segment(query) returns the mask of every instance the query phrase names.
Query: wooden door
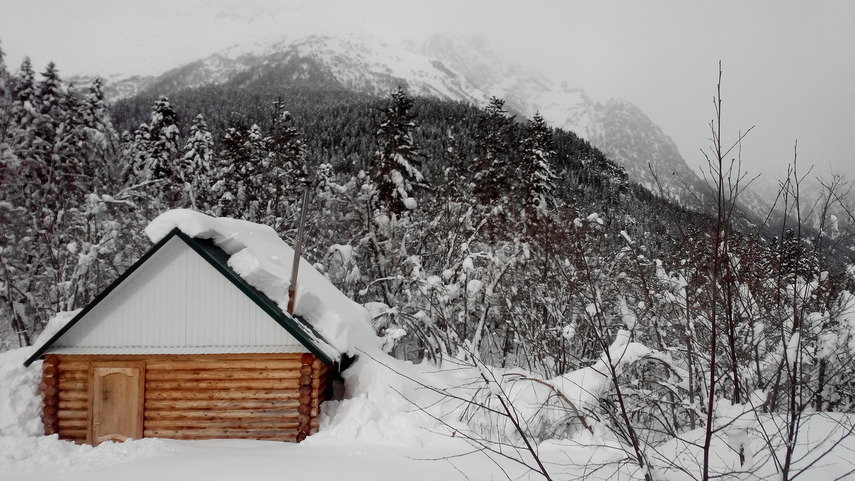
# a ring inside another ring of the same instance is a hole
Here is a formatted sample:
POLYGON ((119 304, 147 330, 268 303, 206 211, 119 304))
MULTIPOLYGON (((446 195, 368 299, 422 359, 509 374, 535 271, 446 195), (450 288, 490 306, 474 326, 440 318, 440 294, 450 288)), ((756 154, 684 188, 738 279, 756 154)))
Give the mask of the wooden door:
POLYGON ((90 372, 91 408, 90 444, 97 445, 104 441, 120 441, 141 438, 143 433, 144 364, 140 363, 111 363, 107 364, 93 364, 90 372))

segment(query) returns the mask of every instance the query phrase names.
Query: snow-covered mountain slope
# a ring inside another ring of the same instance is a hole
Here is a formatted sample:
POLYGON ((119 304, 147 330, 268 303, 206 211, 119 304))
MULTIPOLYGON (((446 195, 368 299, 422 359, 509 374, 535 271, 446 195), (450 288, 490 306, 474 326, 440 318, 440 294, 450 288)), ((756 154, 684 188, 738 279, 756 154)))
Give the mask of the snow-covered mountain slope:
POLYGON ((566 82, 558 82, 541 74, 507 62, 484 42, 476 38, 455 40, 442 36, 434 36, 421 46, 421 52, 441 60, 452 68, 460 71, 490 95, 505 98, 510 107, 528 116, 538 111, 553 125, 574 132, 590 142, 626 170, 630 178, 653 192, 677 201, 685 206, 699 206, 698 194, 704 190, 702 182, 681 156, 674 142, 639 108, 626 100, 613 98, 604 103, 595 102, 582 89, 569 87, 566 82))
MULTIPOLYGON (((110 90, 111 101, 131 96, 141 91, 154 91, 167 94, 178 90, 233 81, 250 80, 266 71, 288 67, 290 74, 288 81, 318 83, 332 82, 338 86, 373 95, 385 95, 399 85, 405 85, 411 95, 436 97, 482 104, 488 99, 483 91, 461 74, 447 67, 440 61, 391 44, 373 37, 352 34, 339 37, 314 35, 297 39, 285 39, 234 46, 167 72, 152 80, 145 78, 137 85, 139 89, 110 90)), ((114 80, 108 78, 108 83, 132 83, 131 78, 114 80)))
POLYGON ((339 36, 315 35, 293 39, 287 38, 234 46, 167 72, 156 78, 119 79, 107 83, 112 100, 141 93, 168 94, 183 89, 228 82, 238 86, 262 79, 291 86, 336 87, 382 97, 400 84, 415 96, 430 96, 482 105, 492 96, 504 98, 510 109, 528 117, 539 111, 550 124, 573 132, 589 141, 626 170, 632 180, 687 207, 701 207, 707 188, 681 156, 674 142, 640 109, 626 100, 612 99, 604 103, 595 102, 583 91, 506 61, 483 41, 476 38, 460 41, 437 35, 422 44, 392 44, 371 36, 348 34, 339 36))
MULTIPOLYGON (((114 100, 131 97, 137 94, 152 84, 157 77, 155 76, 142 76, 138 75, 128 76, 124 76, 117 74, 101 77, 104 82, 104 94, 108 100, 114 100)), ((68 78, 68 81, 80 86, 88 86, 97 77, 93 75, 79 75, 68 78)))

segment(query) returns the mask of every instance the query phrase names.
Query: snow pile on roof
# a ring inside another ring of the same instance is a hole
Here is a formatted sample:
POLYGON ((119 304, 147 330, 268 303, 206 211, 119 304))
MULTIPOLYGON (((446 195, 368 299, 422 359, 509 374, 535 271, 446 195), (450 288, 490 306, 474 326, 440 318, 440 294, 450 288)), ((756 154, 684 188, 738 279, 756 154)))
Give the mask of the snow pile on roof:
POLYGON ((36 349, 48 340, 79 311, 59 313, 52 318, 33 346, 8 351, 0 353, 0 392, 5 393, 0 398, 0 436, 35 436, 43 434, 43 428, 40 418, 40 399, 38 389, 41 376, 41 361, 34 363, 28 368, 23 366, 24 361, 32 355, 36 349))
MULTIPOLYGON (((190 237, 211 240, 229 255, 228 265, 241 277, 276 303, 285 311, 288 303, 288 294, 294 251, 271 227, 246 221, 227 218, 216 218, 191 210, 179 209, 162 213, 146 227, 145 232, 153 242, 157 242, 177 228, 190 237)), ((307 261, 301 258, 299 268, 295 306, 295 314, 304 317, 340 353, 354 354, 359 350, 373 352, 379 349, 380 342, 371 328, 369 315, 365 308, 344 295, 307 261)))

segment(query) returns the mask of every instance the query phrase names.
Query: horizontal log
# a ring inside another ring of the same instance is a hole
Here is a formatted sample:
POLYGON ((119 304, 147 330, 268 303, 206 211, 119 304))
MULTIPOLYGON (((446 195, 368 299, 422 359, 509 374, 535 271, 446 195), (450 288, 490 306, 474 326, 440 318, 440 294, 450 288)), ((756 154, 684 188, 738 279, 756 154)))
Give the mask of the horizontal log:
POLYGON ((57 367, 60 372, 78 371, 81 372, 88 372, 90 366, 90 362, 76 361, 64 361, 64 360, 58 363, 57 367))
POLYGON ((84 401, 88 399, 88 391, 82 390, 77 390, 75 391, 60 391, 58 394, 58 398, 60 401, 67 400, 84 400, 84 401))
POLYGON ((233 353, 229 354, 117 354, 109 355, 101 354, 79 355, 58 355, 59 362, 113 362, 136 361, 157 362, 180 361, 192 361, 196 362, 203 361, 244 360, 291 360, 298 361, 302 359, 303 353, 233 353))
POLYGON ((199 409, 212 410, 228 410, 233 411, 249 409, 290 409, 300 405, 299 401, 295 400, 153 400, 145 402, 145 411, 168 410, 195 410, 199 409))
POLYGON ((228 389, 235 390, 240 389, 257 390, 276 389, 280 390, 294 388, 298 387, 295 379, 268 379, 264 380, 211 380, 190 382, 170 381, 146 381, 146 390, 176 390, 189 388, 198 389, 210 389, 223 390, 228 389))
POLYGON ((298 410, 299 414, 304 415, 309 415, 310 413, 310 407, 304 404, 300 404, 298 408, 298 410))
POLYGON ((59 403, 59 397, 55 395, 53 396, 42 396, 42 402, 43 406, 57 406, 59 403))
POLYGON ((144 414, 145 420, 160 420, 181 418, 192 419, 228 419, 243 418, 248 419, 257 418, 280 417, 284 419, 295 419, 298 415, 296 411, 297 402, 294 409, 262 410, 219 411, 204 411, 184 410, 162 411, 146 411, 144 414))
POLYGON ((85 410, 59 410, 57 414, 58 419, 62 420, 63 419, 87 419, 89 413, 85 410))
MULTIPOLYGON (((194 440, 217 439, 245 439, 269 441, 297 442, 297 435, 267 436, 255 436, 233 435, 212 436, 206 435, 195 436, 178 435, 169 437, 169 439, 194 440)), ((146 438, 150 436, 145 433, 146 438)))
POLYGON ((61 438, 65 437, 72 438, 81 438, 86 439, 88 432, 87 434, 88 428, 67 428, 65 429, 60 429, 59 434, 61 438))
POLYGON ((56 396, 58 391, 58 387, 54 386, 48 386, 42 385, 40 388, 43 397, 51 397, 56 396))
POLYGON ((55 377, 51 376, 46 376, 42 378, 42 385, 45 386, 54 386, 58 385, 59 381, 59 379, 55 377))
POLYGON ((54 416, 55 417, 59 410, 59 407, 56 405, 43 405, 42 410, 43 416, 48 417, 54 416))
POLYGON ((59 380, 64 381, 87 381, 89 374, 87 371, 76 371, 61 371, 58 376, 59 380))
POLYGON ((43 370, 43 376, 52 376, 56 375, 58 371, 57 366, 52 364, 45 363, 44 362, 42 372, 43 370))
POLYGON ((60 429, 88 428, 89 424, 88 419, 63 419, 58 421, 58 425, 60 429))
POLYGON ((300 369, 301 363, 297 360, 272 359, 268 360, 258 359, 260 360, 195 360, 173 361, 150 361, 146 363, 146 371, 198 370, 239 369, 300 369))
POLYGON ((271 379, 296 379, 301 376, 299 371, 295 369, 289 370, 257 370, 196 370, 174 371, 147 371, 146 375, 146 379, 150 381, 193 380, 238 380, 271 379))
POLYGON ((74 410, 84 410, 88 409, 88 402, 85 400, 60 400, 58 404, 59 409, 74 410))
POLYGON ((303 374, 309 375, 312 374, 312 367, 309 365, 305 365, 305 364, 300 366, 300 373, 303 374))
POLYGON ((220 391, 211 389, 199 390, 156 390, 152 389, 146 391, 145 396, 146 400, 221 400, 233 399, 248 400, 279 399, 279 400, 294 399, 300 399, 300 392, 296 389, 268 390, 246 390, 220 391))
POLYGON ((182 429, 227 428, 238 429, 253 428, 284 429, 297 428, 301 425, 296 418, 289 419, 278 417, 270 417, 268 418, 238 419, 227 419, 223 420, 215 419, 185 419, 151 420, 145 421, 144 429, 182 429))
POLYGON ((217 428, 212 428, 208 429, 144 429, 144 437, 163 437, 167 438, 178 437, 199 437, 222 438, 249 437, 283 437, 296 435, 296 429, 268 429, 264 428, 258 429, 239 429, 217 428))
POLYGON ((83 381, 66 381, 60 380, 58 387, 60 391, 81 390, 86 390, 88 387, 87 382, 83 381))

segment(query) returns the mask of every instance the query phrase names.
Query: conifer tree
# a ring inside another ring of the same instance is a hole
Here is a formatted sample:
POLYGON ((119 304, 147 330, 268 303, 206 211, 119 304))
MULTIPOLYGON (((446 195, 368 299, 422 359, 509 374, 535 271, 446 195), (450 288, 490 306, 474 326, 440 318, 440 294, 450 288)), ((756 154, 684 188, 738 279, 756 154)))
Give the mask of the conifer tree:
POLYGON ((550 163, 555 154, 553 148, 552 133, 539 112, 533 116, 527 125, 524 138, 521 145, 522 151, 519 157, 520 162, 516 169, 519 180, 516 195, 525 210, 541 213, 555 204, 555 185, 556 177, 550 163))
MULTIPOLYGON (((9 142, 9 138, 11 119, 10 112, 12 100, 11 93, 11 77, 7 69, 5 62, 5 53, 2 48, 2 44, 0 44, 0 181, 4 185, 10 185, 13 174, 13 152, 9 142)), ((0 199, 6 197, 0 194, 0 199)))
POLYGON ((86 128, 90 129, 94 132, 102 132, 109 133, 111 137, 115 135, 114 129, 110 118, 103 88, 103 82, 101 78, 96 78, 89 87, 87 92, 83 100, 82 110, 83 118, 83 122, 86 128))
POLYGON ((378 147, 373 159, 370 170, 371 179, 377 188, 376 203, 388 211, 398 213, 416 208, 417 203, 413 197, 413 192, 417 185, 424 180, 420 169, 420 156, 419 151, 413 140, 414 120, 415 116, 411 113, 412 101, 400 86, 390 97, 390 106, 383 110, 383 118, 375 136, 377 141, 378 147))
POLYGON ((474 159, 472 176, 475 186, 475 193, 479 201, 486 204, 508 197, 511 184, 510 158, 513 154, 514 147, 513 134, 513 127, 514 117, 509 116, 504 105, 504 100, 492 97, 485 108, 478 126, 476 138, 478 149, 476 158, 474 159))
POLYGON ((187 181, 185 185, 189 205, 196 209, 209 210, 208 201, 210 193, 210 181, 214 152, 213 139, 203 115, 199 113, 194 120, 191 126, 188 138, 183 149, 182 162, 182 168, 187 174, 187 181))
POLYGON ((228 127, 222 142, 222 148, 219 152, 212 177, 212 210, 218 215, 240 217, 240 208, 235 201, 243 195, 244 188, 242 175, 240 171, 241 165, 249 156, 247 150, 247 141, 248 133, 246 128, 240 125, 235 127, 228 127))
POLYGON ((274 115, 272 131, 270 139, 270 147, 273 158, 271 169, 272 179, 285 190, 290 190, 293 185, 303 180, 308 174, 304 157, 304 145, 301 132, 293 124, 293 119, 280 98, 274 104, 274 115))
POLYGON ((245 146, 246 157, 240 162, 238 170, 242 185, 241 194, 238 199, 244 214, 248 220, 260 220, 257 216, 260 211, 260 206, 265 200, 268 187, 268 179, 267 175, 269 160, 269 139, 265 137, 257 124, 253 124, 247 134, 245 146))
POLYGON ((155 179, 165 179, 172 182, 179 182, 184 181, 177 160, 181 150, 180 143, 180 135, 177 123, 177 114, 171 105, 167 97, 161 96, 154 104, 149 125, 149 146, 148 150, 151 176, 155 179))
MULTIPOLYGON (((17 162, 19 166, 19 176, 24 177, 35 171, 35 155, 33 145, 35 130, 38 124, 38 114, 35 108, 36 95, 35 76, 29 57, 25 57, 13 82, 11 97, 11 105, 9 113, 9 142, 16 154, 17 162)), ((26 191, 20 193, 27 197, 26 191)))
POLYGON ((2 44, 0 44, 0 145, 5 141, 9 123, 10 122, 9 111, 11 104, 11 79, 5 61, 5 53, 2 48, 2 44))
POLYGON ((29 57, 25 57, 21 65, 16 79, 13 85, 12 92, 11 122, 22 128, 27 128, 25 121, 32 118, 32 113, 34 112, 35 94, 35 75, 29 57))

